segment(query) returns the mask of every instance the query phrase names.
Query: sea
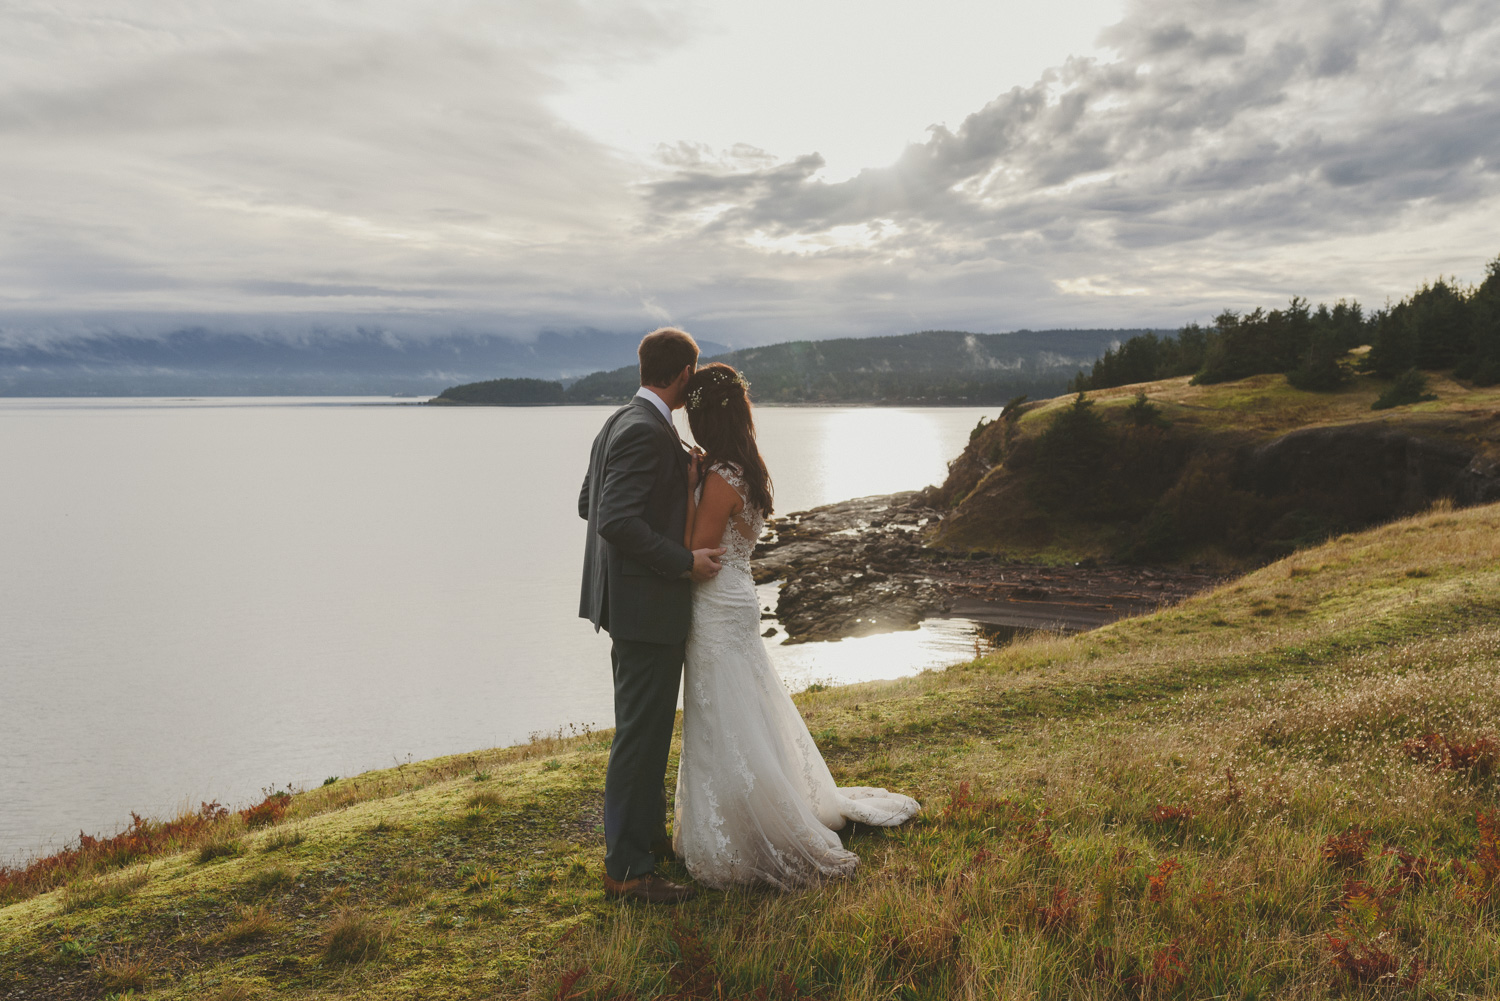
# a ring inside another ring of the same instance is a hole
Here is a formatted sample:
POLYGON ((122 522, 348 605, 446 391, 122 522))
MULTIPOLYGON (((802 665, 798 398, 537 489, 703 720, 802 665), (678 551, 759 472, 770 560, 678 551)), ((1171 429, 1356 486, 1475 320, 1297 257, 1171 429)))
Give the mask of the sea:
MULTIPOLYGON (((612 726, 608 639, 576 616, 585 527, 575 507, 591 441, 612 407, 439 408, 396 398, 0 399, 0 866, 63 848, 80 833, 113 834, 135 813, 162 818, 210 799, 241 806, 272 788, 303 788, 371 768, 524 741, 534 734, 612 726)), ((940 482, 978 420, 995 408, 759 407, 756 422, 781 513, 940 482)), ((765 641, 787 688, 901 677, 972 655, 976 627, 965 620, 936 619, 916 630, 830 643, 785 645, 782 633, 765 641)), ((774 607, 775 585, 764 586, 762 604, 774 607)))

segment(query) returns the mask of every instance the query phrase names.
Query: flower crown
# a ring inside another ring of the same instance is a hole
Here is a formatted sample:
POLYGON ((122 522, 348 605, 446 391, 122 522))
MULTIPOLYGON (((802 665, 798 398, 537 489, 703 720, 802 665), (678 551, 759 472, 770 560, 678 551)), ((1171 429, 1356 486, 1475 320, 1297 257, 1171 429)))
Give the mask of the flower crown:
MULTIPOLYGON (((720 369, 715 369, 710 374, 711 383, 714 388, 725 388, 736 385, 740 387, 743 392, 748 392, 750 385, 749 381, 741 374, 737 372, 731 375, 720 369)), ((700 385, 689 392, 686 406, 691 410, 697 410, 702 408, 705 404, 703 390, 707 387, 700 385)), ((717 403, 722 407, 727 405, 729 396, 722 396, 717 403)))

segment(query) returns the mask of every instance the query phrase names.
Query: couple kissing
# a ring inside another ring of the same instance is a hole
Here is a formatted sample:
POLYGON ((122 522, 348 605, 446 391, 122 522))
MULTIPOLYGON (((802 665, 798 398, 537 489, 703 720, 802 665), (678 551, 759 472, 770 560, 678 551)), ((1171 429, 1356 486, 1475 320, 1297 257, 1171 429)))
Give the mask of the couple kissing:
POLYGON ((606 894, 666 904, 691 899, 696 890, 669 880, 656 868, 660 862, 679 858, 696 882, 715 888, 752 884, 791 890, 852 873, 859 860, 834 833, 851 820, 873 826, 898 826, 921 810, 915 799, 878 788, 838 787, 770 660, 760 633, 759 605, 750 569, 751 553, 772 509, 772 482, 757 445, 748 384, 732 367, 716 362, 697 368, 698 346, 688 333, 668 326, 646 335, 638 350, 641 387, 633 399, 609 417, 595 439, 579 498, 579 513, 588 523, 579 615, 611 634, 615 724, 605 783, 606 894), (683 690, 683 732, 671 841, 665 829, 665 779, 680 684, 683 690), (675 429, 671 411, 684 407, 697 448, 688 450, 675 429))

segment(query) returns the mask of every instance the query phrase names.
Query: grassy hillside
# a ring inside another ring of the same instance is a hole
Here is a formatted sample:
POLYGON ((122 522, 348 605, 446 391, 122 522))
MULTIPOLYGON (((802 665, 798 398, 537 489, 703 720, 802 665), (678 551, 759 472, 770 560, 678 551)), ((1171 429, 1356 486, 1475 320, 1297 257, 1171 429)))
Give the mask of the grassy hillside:
POLYGON ((1293 388, 1282 374, 1261 375, 1214 385, 1194 385, 1185 377, 1091 392, 1083 399, 1061 397, 1013 409, 1009 417, 978 428, 935 500, 950 509, 936 541, 940 546, 1066 560, 1089 556, 1209 562, 1228 567, 1254 565, 1327 537, 1413 512, 1444 496, 1462 503, 1500 498, 1500 387, 1476 388, 1435 371, 1427 376, 1433 400, 1379 411, 1371 407, 1392 382, 1369 374, 1356 376, 1337 392, 1307 392, 1293 388))
POLYGON ((709 893, 675 911, 613 904, 601 896, 600 795, 609 734, 593 733, 371 773, 291 797, 278 821, 250 832, 239 814, 211 822, 190 850, 100 870, 30 897, 13 880, 0 915, 0 998, 305 998, 1158 998, 1493 997, 1500 993, 1500 845, 1494 728, 1500 715, 1500 505, 1433 511, 1301 552, 1175 608, 1068 639, 1042 636, 915 679, 803 693, 798 703, 841 782, 885 784, 920 797, 925 815, 898 832, 858 830, 848 840, 864 861, 856 877, 803 894, 709 893))

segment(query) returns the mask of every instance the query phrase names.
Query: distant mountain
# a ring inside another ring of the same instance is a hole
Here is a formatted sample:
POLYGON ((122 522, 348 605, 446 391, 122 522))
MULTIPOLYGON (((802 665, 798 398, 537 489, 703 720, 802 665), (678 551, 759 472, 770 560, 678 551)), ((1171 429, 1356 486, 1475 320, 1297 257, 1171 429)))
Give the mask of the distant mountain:
MULTIPOLYGON (((1023 331, 1001 334, 980 334, 957 331, 930 331, 894 336, 791 342, 712 355, 705 349, 705 360, 726 362, 746 374, 757 402, 912 404, 996 404, 1021 394, 1044 398, 1062 392, 1073 375, 1115 345, 1146 331, 1136 329, 1023 331)), ((639 383, 635 365, 589 374, 566 388, 563 399, 570 403, 611 403, 629 398, 639 383)), ((491 392, 472 386, 454 386, 439 397, 440 402, 476 405, 509 405, 516 402, 511 387, 497 387, 491 392)))
MULTIPOLYGON (((323 395, 432 395, 456 383, 504 377, 569 381, 587 373, 634 363, 640 332, 619 333, 591 330, 568 333, 544 333, 530 343, 492 334, 451 334, 427 338, 398 338, 378 328, 334 335, 317 332, 301 338, 231 334, 194 326, 160 336, 108 333, 44 344, 0 344, 0 396, 323 395)), ((727 349, 722 345, 711 345, 717 353, 727 349)))

